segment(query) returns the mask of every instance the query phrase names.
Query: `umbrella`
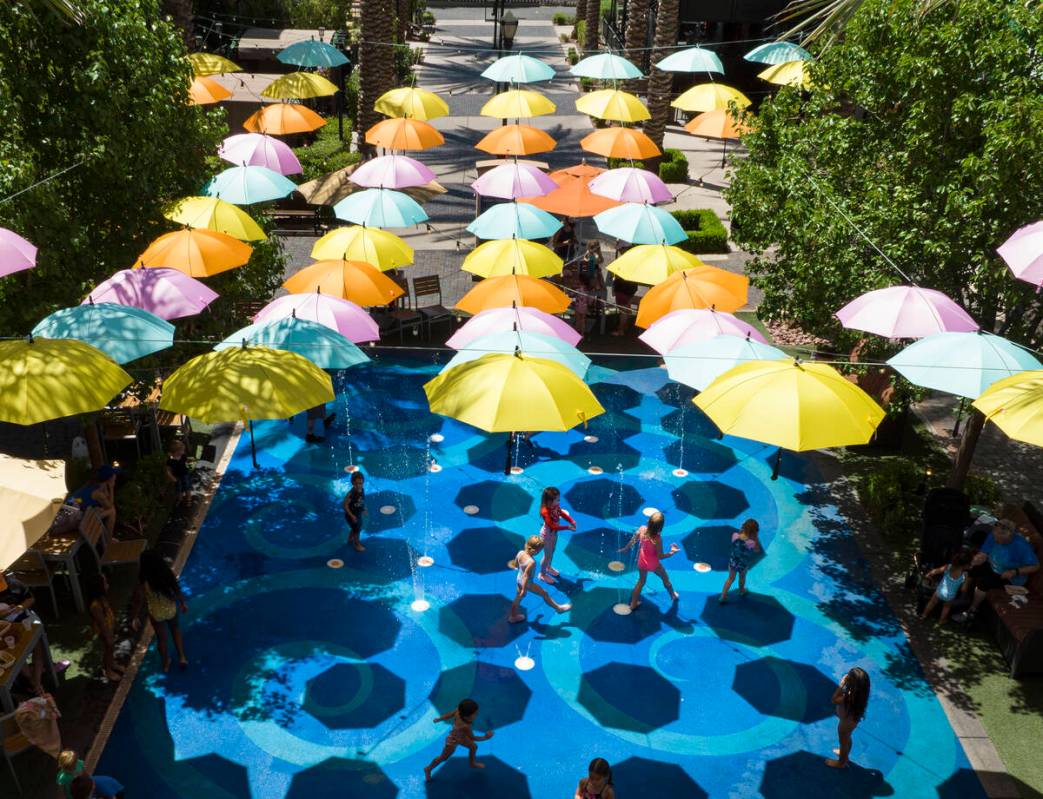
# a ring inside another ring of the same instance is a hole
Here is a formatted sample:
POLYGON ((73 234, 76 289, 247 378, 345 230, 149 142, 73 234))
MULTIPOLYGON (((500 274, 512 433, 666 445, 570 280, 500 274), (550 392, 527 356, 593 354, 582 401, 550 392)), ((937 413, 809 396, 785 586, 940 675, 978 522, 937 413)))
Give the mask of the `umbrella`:
POLYGON ((227 137, 218 150, 219 157, 235 165, 264 167, 284 176, 303 172, 303 169, 293 149, 283 142, 270 136, 254 133, 246 133, 227 137))
POLYGON ((233 62, 226 58, 215 54, 200 52, 188 54, 187 58, 196 76, 207 76, 241 71, 240 67, 233 62))
POLYGON ((377 228, 353 225, 331 230, 319 239, 312 248, 311 257, 318 259, 347 260, 366 262, 384 271, 407 266, 413 263, 413 249, 397 236, 377 228))
POLYGON ((724 74, 723 64, 717 54, 710 50, 697 46, 674 52, 659 61, 654 65, 662 71, 675 72, 703 72, 724 74))
POLYGON ((797 60, 809 60, 813 57, 807 50, 793 43, 782 41, 778 41, 760 45, 744 55, 744 59, 751 62, 769 64, 780 64, 797 60))
POLYGON ((517 54, 497 59, 481 73, 482 77, 498 82, 509 83, 529 83, 553 79, 556 74, 555 69, 546 63, 527 55, 517 54))
POLYGON ((608 170, 594 178, 588 184, 591 192, 618 201, 638 203, 651 203, 666 202, 673 199, 673 195, 663 181, 655 174, 646 170, 629 167, 608 170))
POLYGON ((527 198, 519 198, 519 202, 527 203, 552 214, 576 218, 592 216, 619 205, 617 201, 596 195, 590 191, 587 178, 573 178, 566 181, 555 190, 543 196, 527 198))
POLYGON ((844 327, 873 333, 890 338, 919 338, 941 332, 972 332, 978 330, 978 325, 965 310, 943 293, 915 286, 893 286, 862 294, 839 310, 836 315, 844 327))
POLYGON ((61 507, 66 493, 66 465, 64 460, 25 460, 0 453, 0 505, 4 510, 0 525, 0 574, 4 571, 47 532, 61 507))
POLYGON ((252 247, 225 234, 205 229, 186 229, 160 236, 140 255, 136 266, 173 268, 193 277, 207 277, 246 264, 252 252, 252 247))
POLYGON ((671 379, 700 391, 704 390, 718 377, 739 364, 757 360, 774 360, 788 357, 785 352, 773 346, 756 341, 749 337, 743 338, 732 335, 719 335, 712 338, 676 347, 664 356, 664 360, 671 379))
POLYGON ((734 121, 730 111, 725 109, 718 109, 701 113, 694 117, 684 126, 686 131, 693 135, 705 138, 723 140, 724 144, 722 150, 722 167, 725 164, 727 141, 737 139, 749 132, 751 128, 748 123, 734 121))
POLYGON ((447 340, 446 345, 454 349, 461 349, 477 339, 499 332, 517 330, 555 337, 574 347, 581 339, 580 334, 562 319, 535 308, 520 306, 509 307, 494 308, 480 312, 465 323, 447 340))
POLYGON ((536 167, 530 164, 508 161, 497 166, 482 175, 471 184, 476 194, 483 196, 510 199, 525 196, 544 196, 557 188, 556 182, 536 167))
POLYGON ((386 227, 407 227, 427 220, 428 216, 414 200, 404 193, 388 189, 377 188, 364 190, 351 195, 334 205, 334 213, 337 218, 360 224, 381 228, 386 227))
POLYGON ((484 104, 480 111, 480 115, 500 119, 534 117, 553 113, 557 110, 555 104, 546 97, 538 92, 531 90, 523 90, 513 89, 496 95, 484 104))
POLYGON ((604 410, 586 385, 571 371, 558 363, 545 359, 516 354, 488 354, 439 375, 424 385, 431 411, 491 432, 536 431, 566 431, 601 414, 604 410))
POLYGON ((547 282, 525 275, 512 275, 486 278, 471 288, 457 304, 456 308, 467 313, 476 314, 489 309, 527 306, 552 314, 564 312, 568 308, 570 301, 567 295, 555 286, 547 282))
POLYGON ((527 155, 551 151, 556 145, 555 140, 542 130, 528 125, 513 124, 498 127, 482 138, 475 147, 480 150, 497 155, 512 156, 527 155))
POLYGON ((635 95, 618 90, 610 89, 605 89, 582 95, 576 102, 576 107, 578 111, 600 119, 628 122, 635 122, 650 119, 650 114, 645 106, 635 95))
POLYGON ((173 344, 174 326, 156 315, 136 307, 112 303, 88 303, 56 311, 41 320, 32 330, 32 336, 49 339, 75 339, 94 346, 117 363, 123 364, 168 348, 173 344))
POLYGON ((367 143, 393 150, 424 150, 443 144, 445 139, 440 132, 428 123, 420 120, 407 118, 394 118, 381 121, 374 125, 366 132, 365 139, 367 143))
POLYGON ((329 295, 317 292, 306 294, 290 294, 279 297, 268 303, 254 318, 255 323, 269 322, 288 317, 295 317, 323 324, 355 343, 359 343, 379 340, 379 330, 376 323, 365 310, 353 302, 329 295))
POLYGON ((110 278, 97 285, 82 303, 111 303, 139 308, 165 320, 169 320, 199 314, 219 295, 201 282, 175 269, 163 268, 146 269, 126 269, 118 271, 110 278))
POLYGON ((806 90, 812 87, 812 83, 806 71, 806 60, 796 60, 770 66, 758 74, 760 78, 777 85, 791 86, 806 90))
POLYGON ((588 164, 584 158, 581 163, 558 169, 550 173, 550 177, 561 187, 572 181, 579 180, 585 184, 592 178, 608 170, 588 164))
POLYGON ((0 422, 28 425, 102 409, 121 391, 132 382, 132 377, 97 348, 74 339, 41 339, 30 337, 26 339, 0 341, 0 422))
POLYGON ((687 240, 687 234, 676 219, 667 211, 646 203, 634 203, 630 202, 597 214, 594 219, 600 232, 623 240, 639 244, 671 244, 687 240))
POLYGON ((352 260, 319 260, 296 273, 282 284, 290 293, 301 294, 316 292, 348 300, 360 306, 378 306, 387 305, 404 294, 403 289, 374 266, 367 262, 352 260))
POLYGON ((744 338, 748 336, 761 343, 768 343, 757 329, 728 313, 716 311, 712 309, 682 309, 666 314, 651 325, 639 338, 660 354, 665 354, 682 345, 705 340, 721 335, 732 335, 744 338))
MULTIPOLYGON (((354 163, 297 186, 297 192, 311 205, 333 205, 353 194, 362 191, 363 187, 353 182, 353 176, 364 164, 354 163)), ((422 185, 403 188, 401 191, 417 202, 425 202, 438 195, 446 193, 446 189, 435 180, 422 185)))
POLYGON ((626 158, 632 160, 654 157, 660 155, 661 151, 647 135, 638 129, 614 126, 596 130, 583 138, 580 143, 584 150, 607 157, 626 158))
POLYGON ((683 270, 704 266, 697 257, 677 247, 661 244, 639 245, 631 248, 608 266, 609 271, 626 280, 655 286, 671 276, 683 270))
POLYGON ((570 71, 574 76, 605 80, 624 80, 641 78, 642 74, 639 68, 627 59, 611 53, 602 53, 584 58, 571 67, 570 71))
MULTIPOLYGON (((747 303, 749 280, 746 276, 712 266, 700 265, 673 272, 670 276, 650 289, 641 300, 636 321, 637 326, 647 328, 658 319, 673 311, 685 309, 696 310, 710 308, 732 313, 747 303)), ((608 267, 612 270, 621 258, 608 267)), ((640 261, 634 264, 640 268, 640 261)))
POLYGON ((36 263, 37 248, 21 236, 6 228, 0 228, 0 277, 6 276, 13 273, 34 267, 36 263))
POLYGON ((191 228, 215 231, 243 241, 251 241, 266 240, 267 236, 260 227, 245 211, 230 203, 215 197, 196 196, 184 198, 176 202, 164 215, 168 219, 191 228))
POLYGON ((371 360, 355 344, 337 332, 319 323, 291 316, 280 319, 249 325, 237 331, 215 346, 216 351, 242 346, 244 341, 249 345, 293 352, 304 357, 323 369, 345 369, 371 360))
POLYGON ((484 277, 491 277, 509 275, 525 275, 536 278, 560 274, 563 267, 562 259, 546 246, 523 239, 490 240, 476 248, 465 258, 461 268, 465 271, 484 277))
POLYGON ((439 373, 443 373, 464 363, 472 361, 491 353, 513 354, 517 349, 526 356, 545 359, 561 364, 582 379, 589 368, 591 360, 573 346, 556 337, 519 330, 505 330, 484 335, 459 348, 457 352, 439 373))
POLYGON ((1014 375, 996 382, 972 404, 1010 437, 1023 442, 1043 447, 1043 370, 1033 370, 1014 375))
POLYGON ((1016 278, 1038 286, 1043 285, 1043 220, 1020 228, 1014 232, 997 250, 1016 278))
POLYGON ((302 72, 297 71, 283 75, 273 81, 261 92, 262 96, 272 99, 308 99, 333 95, 338 91, 337 86, 327 79, 316 73, 302 72))
POLYGON ((715 110, 727 110, 733 103, 742 109, 751 105, 751 101, 743 94, 735 89, 719 83, 708 83, 697 85, 689 89, 672 102, 671 106, 682 110, 694 112, 705 112, 715 110))
POLYGON ((357 166, 350 178, 352 182, 364 187, 398 189, 422 186, 436 180, 435 174, 421 162, 403 155, 385 155, 365 162, 357 166))
POLYGON ((971 399, 977 398, 996 381, 1027 370, 1042 369, 1043 365, 1027 350, 1001 337, 988 333, 978 332, 944 332, 927 336, 909 345, 887 362, 913 384, 971 399))
POLYGON ((196 105, 213 104, 224 100, 232 96, 233 92, 209 77, 196 76, 192 81, 189 87, 189 93, 190 103, 196 105))
POLYGON ((401 87, 386 92, 378 98, 374 105, 375 110, 390 117, 406 117, 426 121, 449 114, 449 108, 445 101, 436 94, 426 90, 414 87, 401 87))
POLYGON ((306 67, 319 67, 330 68, 345 65, 350 62, 347 56, 331 44, 311 39, 296 42, 282 49, 275 57, 282 63, 306 67))
POLYGON ((243 125, 246 130, 257 133, 284 135, 311 132, 326 124, 326 120, 315 112, 303 105, 286 103, 272 103, 264 106, 246 119, 243 125))
POLYGON ((217 197, 233 204, 252 204, 271 201, 285 197, 296 191, 296 184, 277 172, 262 166, 239 166, 226 169, 213 178, 203 190, 207 195, 217 197))
POLYGON ((480 239, 486 240, 515 238, 522 239, 540 239, 552 237, 562 224, 552 215, 531 205, 512 202, 497 204, 489 208, 467 226, 467 230, 480 239))

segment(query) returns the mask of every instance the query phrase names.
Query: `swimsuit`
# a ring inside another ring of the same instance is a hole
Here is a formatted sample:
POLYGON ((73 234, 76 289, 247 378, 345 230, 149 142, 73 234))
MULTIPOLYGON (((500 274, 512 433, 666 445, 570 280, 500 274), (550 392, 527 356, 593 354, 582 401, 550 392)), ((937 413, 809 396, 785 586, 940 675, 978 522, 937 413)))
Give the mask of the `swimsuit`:
POLYGON ((953 578, 950 573, 950 568, 946 569, 936 590, 937 595, 940 600, 944 602, 952 602, 957 596, 960 589, 966 580, 966 572, 961 573, 958 578, 953 578))
POLYGON ((732 538, 732 543, 729 560, 729 568, 739 573, 746 572, 750 566, 750 561, 754 553, 756 546, 756 542, 751 539, 745 539, 741 537, 739 533, 733 533, 732 538))
POLYGON ((529 564, 533 562, 533 559, 526 551, 522 550, 516 554, 517 571, 516 582, 519 589, 522 588, 525 570, 529 564))
POLYGON ((351 530, 352 534, 358 535, 361 531, 362 527, 362 512, 364 508, 364 489, 357 493, 353 490, 348 494, 347 508, 345 511, 345 519, 351 530), (355 522, 348 516, 348 510, 355 518, 355 522))
POLYGON ((153 591, 147 584, 143 587, 149 616, 157 622, 176 622, 177 616, 177 605, 175 600, 170 598, 163 594, 153 591))
POLYGON ((462 745, 470 747, 471 743, 469 732, 471 727, 458 719, 454 721, 454 727, 448 735, 446 741, 446 746, 454 745, 462 745))
POLYGON ((642 535, 639 547, 638 565, 639 569, 647 571, 654 571, 659 568, 660 564, 657 542, 642 535))

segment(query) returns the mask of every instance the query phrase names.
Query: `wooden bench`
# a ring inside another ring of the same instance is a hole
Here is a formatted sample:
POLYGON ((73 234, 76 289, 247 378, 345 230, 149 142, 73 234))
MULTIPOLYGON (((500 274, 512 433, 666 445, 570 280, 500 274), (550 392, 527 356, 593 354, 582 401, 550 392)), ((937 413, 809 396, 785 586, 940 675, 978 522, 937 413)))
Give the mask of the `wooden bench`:
POLYGON ((304 230, 309 230, 319 236, 323 231, 323 222, 318 208, 312 209, 273 209, 270 214, 278 232, 292 232, 304 230))

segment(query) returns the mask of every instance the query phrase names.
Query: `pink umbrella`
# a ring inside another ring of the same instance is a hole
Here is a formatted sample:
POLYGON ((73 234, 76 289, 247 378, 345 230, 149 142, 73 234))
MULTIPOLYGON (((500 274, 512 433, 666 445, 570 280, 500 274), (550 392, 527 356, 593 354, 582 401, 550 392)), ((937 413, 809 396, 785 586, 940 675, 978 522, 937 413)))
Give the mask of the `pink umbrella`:
POLYGON ((518 306, 486 310, 479 313, 470 319, 446 342, 449 347, 459 350, 467 346, 477 338, 494 333, 513 330, 516 324, 518 330, 555 337, 572 346, 576 345, 581 337, 575 329, 560 318, 531 307, 518 306))
POLYGON ((238 166, 262 166, 283 175, 302 173, 303 168, 293 150, 284 142, 267 135, 255 133, 232 135, 225 139, 217 152, 221 158, 238 166))
POLYGON ((81 304, 96 303, 111 303, 139 308, 167 320, 198 314, 220 295, 201 282, 178 270, 169 268, 129 269, 121 270, 105 281, 96 286, 81 304))
POLYGON ((355 343, 379 340, 379 330, 377 324, 363 308, 348 300, 317 292, 305 294, 290 294, 279 297, 267 304, 254 318, 254 322, 268 322, 294 316, 298 318, 316 322, 334 330, 355 343))
POLYGON ((980 328, 962 307, 941 292, 916 286, 894 286, 868 292, 858 297, 839 310, 836 315, 844 327, 873 333, 890 338, 920 338, 942 332, 973 332, 980 328))
POLYGON ((349 178, 351 182, 364 187, 376 188, 401 189, 422 186, 436 180, 436 176, 427 166, 408 156, 392 154, 383 156, 366 161, 356 168, 349 178))
POLYGON ((623 202, 650 203, 666 202, 672 200, 673 196, 665 183, 655 174, 646 170, 628 167, 606 171, 592 179, 588 185, 591 192, 600 196, 623 202))
POLYGON ((1014 233, 998 248, 998 252, 1007 264, 1016 278, 1038 286, 1043 284, 1043 220, 1020 228, 1014 233))
POLYGON ((554 180, 533 165, 511 161, 502 164, 485 173, 472 184, 473 189, 478 195, 508 199, 543 196, 557 189, 558 185, 554 180))
POLYGON ((37 248, 25 239, 13 232, 5 228, 0 228, 0 277, 34 267, 36 262, 37 248))
POLYGON ((639 338, 660 354, 666 354, 676 347, 686 344, 704 341, 720 335, 731 335, 745 338, 747 336, 762 343, 768 343, 758 330, 729 313, 715 311, 711 309, 681 309, 665 315, 651 325, 639 338))

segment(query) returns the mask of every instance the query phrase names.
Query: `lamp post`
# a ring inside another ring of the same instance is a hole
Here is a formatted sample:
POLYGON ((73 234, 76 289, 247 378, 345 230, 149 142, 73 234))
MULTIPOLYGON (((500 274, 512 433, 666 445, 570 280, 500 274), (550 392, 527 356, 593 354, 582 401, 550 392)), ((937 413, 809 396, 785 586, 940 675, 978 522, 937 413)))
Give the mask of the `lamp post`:
POLYGON ((501 35, 504 49, 511 49, 513 45, 513 41, 518 29, 519 19, 508 9, 502 16, 500 24, 501 30, 501 35))

